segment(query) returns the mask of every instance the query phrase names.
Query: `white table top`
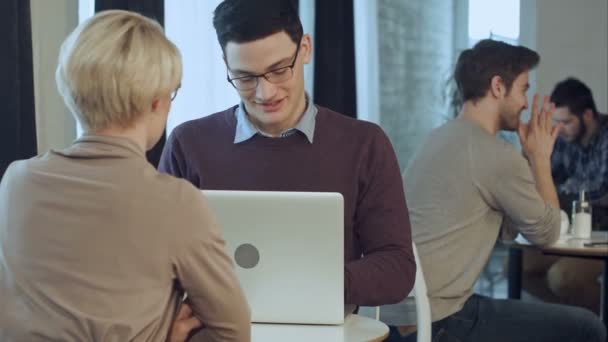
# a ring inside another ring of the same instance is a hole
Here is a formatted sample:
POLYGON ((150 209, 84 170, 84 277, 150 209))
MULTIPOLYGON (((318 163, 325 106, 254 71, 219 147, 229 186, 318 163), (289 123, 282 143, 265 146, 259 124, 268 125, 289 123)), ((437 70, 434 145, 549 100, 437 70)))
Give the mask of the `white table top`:
POLYGON ((387 336, 389 331, 388 326, 381 322, 367 317, 351 314, 346 319, 344 325, 309 325, 275 324, 264 324, 260 323, 252 324, 252 342, 273 342, 275 341, 306 342, 314 341, 343 342, 383 341, 387 336))
MULTIPOLYGON (((576 238, 570 235, 562 235, 556 243, 552 245, 540 247, 534 247, 548 253, 569 256, 580 256, 589 257, 608 258, 608 245, 600 245, 592 247, 588 247, 584 246, 585 243, 593 241, 595 242, 608 241, 608 232, 604 231, 593 231, 590 239, 586 239, 576 238)), ((530 242, 528 241, 520 234, 515 241, 517 244, 525 246, 531 246, 530 242)))

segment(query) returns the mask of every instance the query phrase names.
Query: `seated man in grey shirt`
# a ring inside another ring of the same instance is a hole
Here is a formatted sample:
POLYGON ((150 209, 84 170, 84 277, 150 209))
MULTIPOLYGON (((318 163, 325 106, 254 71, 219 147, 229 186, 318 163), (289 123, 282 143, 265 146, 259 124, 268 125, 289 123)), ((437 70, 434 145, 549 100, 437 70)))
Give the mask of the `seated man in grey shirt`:
POLYGON ((0 341, 184 341, 191 330, 204 324, 207 341, 225 341, 244 342, 250 340, 250 313, 219 229, 200 191, 187 182, 158 172, 146 161, 145 152, 155 145, 163 133, 171 103, 181 82, 182 66, 179 51, 165 36, 159 24, 138 14, 124 11, 107 11, 98 14, 81 25, 68 37, 62 46, 57 73, 57 85, 67 105, 85 130, 85 134, 66 149, 54 150, 34 158, 15 162, 8 168, 0 185, 0 341), (188 295, 189 307, 181 303, 185 291, 188 295))
MULTIPOLYGON (((434 341, 533 341, 537 342, 568 341, 605 342, 606 329, 596 315, 584 309, 567 306, 515 300, 498 300, 473 294, 473 287, 487 261, 502 230, 503 237, 513 238, 519 232, 536 245, 552 244, 558 239, 560 227, 559 203, 551 174, 550 157, 560 126, 552 126, 553 107, 546 97, 539 109, 537 95, 533 101, 530 121, 526 125, 520 122, 521 112, 527 108, 528 71, 539 63, 539 55, 530 49, 490 40, 484 40, 459 55, 454 75, 463 106, 457 118, 430 133, 414 156, 404 174, 404 182, 412 226, 412 234, 419 251, 421 267, 427 284, 432 316, 434 341), (496 137, 499 130, 517 131, 527 160, 516 150, 496 137)), ((383 307, 384 320, 399 327, 392 327, 388 341, 415 341, 415 333, 408 334, 407 304, 383 307)))

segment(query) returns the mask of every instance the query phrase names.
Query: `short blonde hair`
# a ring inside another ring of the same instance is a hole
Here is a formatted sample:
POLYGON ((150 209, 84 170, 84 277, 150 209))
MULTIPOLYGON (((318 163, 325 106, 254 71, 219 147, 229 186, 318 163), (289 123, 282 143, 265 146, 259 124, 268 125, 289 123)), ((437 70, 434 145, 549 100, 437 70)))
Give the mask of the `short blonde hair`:
POLYGON ((166 38, 162 28, 157 22, 136 13, 120 10, 102 11, 81 24, 66 38, 61 47, 56 75, 56 81, 59 92, 70 111, 74 114, 85 130, 100 130, 111 126, 130 127, 148 107, 156 97, 170 93, 179 86, 182 76, 182 67, 181 56, 176 46, 166 38))

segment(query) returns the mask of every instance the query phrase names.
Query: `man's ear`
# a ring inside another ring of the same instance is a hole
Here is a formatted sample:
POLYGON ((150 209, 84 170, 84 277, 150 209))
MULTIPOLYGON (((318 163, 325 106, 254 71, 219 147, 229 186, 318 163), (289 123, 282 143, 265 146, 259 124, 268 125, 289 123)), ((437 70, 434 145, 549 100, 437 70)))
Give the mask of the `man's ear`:
POLYGON ((594 118, 594 114, 592 110, 588 108, 584 111, 582 116, 586 123, 587 122, 591 122, 594 118))
POLYGON ((498 99, 503 98, 506 94, 506 88, 504 83, 502 77, 496 75, 492 77, 490 85, 490 92, 493 97, 498 99))
POLYGON ((310 61, 312 57, 313 46, 312 45, 312 39, 310 35, 308 34, 304 34, 301 42, 302 46, 301 48, 302 50, 302 56, 303 64, 308 64, 310 61))

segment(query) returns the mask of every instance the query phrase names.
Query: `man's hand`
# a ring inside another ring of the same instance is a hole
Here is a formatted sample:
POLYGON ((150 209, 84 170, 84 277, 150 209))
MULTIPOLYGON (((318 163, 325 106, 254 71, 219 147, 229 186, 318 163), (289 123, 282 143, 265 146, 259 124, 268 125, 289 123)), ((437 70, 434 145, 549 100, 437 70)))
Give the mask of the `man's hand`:
POLYGON ((549 97, 545 97, 541 108, 538 108, 538 93, 534 96, 531 113, 531 117, 528 123, 519 123, 518 132, 524 155, 526 155, 533 168, 540 166, 538 165, 550 166, 550 160, 554 145, 562 124, 559 123, 554 126, 552 124, 552 118, 555 106, 549 103, 549 97))
POLYGON ((537 189, 542 199, 554 208, 559 209, 559 202, 556 191, 551 172, 551 156, 556 139, 562 125, 560 122, 554 126, 552 124, 552 117, 555 106, 554 104, 549 104, 549 98, 545 97, 542 106, 539 111, 538 104, 538 93, 534 96, 530 120, 527 124, 521 123, 518 128, 518 133, 524 154, 526 155, 536 182, 537 189))
POLYGON ((189 335, 193 330, 198 328, 202 326, 202 322, 198 318, 193 315, 192 310, 189 305, 185 302, 183 302, 180 307, 177 315, 172 325, 167 342, 184 342, 188 339, 189 335))

